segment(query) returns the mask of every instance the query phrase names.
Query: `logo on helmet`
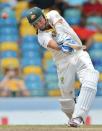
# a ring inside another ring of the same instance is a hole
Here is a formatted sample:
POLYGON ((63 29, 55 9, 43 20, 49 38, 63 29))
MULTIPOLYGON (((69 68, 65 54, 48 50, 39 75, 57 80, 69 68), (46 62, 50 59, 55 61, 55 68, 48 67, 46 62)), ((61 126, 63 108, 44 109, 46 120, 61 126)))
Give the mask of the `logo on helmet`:
POLYGON ((36 17, 36 15, 31 15, 31 20, 34 20, 36 17))

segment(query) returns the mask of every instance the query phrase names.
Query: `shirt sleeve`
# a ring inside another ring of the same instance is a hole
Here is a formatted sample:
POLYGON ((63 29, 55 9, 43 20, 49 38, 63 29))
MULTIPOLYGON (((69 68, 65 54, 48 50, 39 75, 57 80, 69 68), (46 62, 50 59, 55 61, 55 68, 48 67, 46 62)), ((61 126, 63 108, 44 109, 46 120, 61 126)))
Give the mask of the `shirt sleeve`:
POLYGON ((47 15, 47 17, 51 25, 53 25, 61 19, 62 19, 62 16, 55 10, 50 11, 47 15))
POLYGON ((44 33, 42 34, 38 34, 38 41, 42 47, 46 48, 47 49, 48 44, 51 39, 52 41, 52 38, 49 33, 44 33))

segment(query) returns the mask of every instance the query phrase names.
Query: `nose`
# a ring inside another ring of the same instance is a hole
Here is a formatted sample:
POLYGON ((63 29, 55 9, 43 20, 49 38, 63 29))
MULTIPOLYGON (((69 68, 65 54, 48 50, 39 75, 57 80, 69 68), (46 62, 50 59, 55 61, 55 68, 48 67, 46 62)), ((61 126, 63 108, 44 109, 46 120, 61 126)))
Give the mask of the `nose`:
POLYGON ((37 25, 38 28, 41 29, 43 28, 45 24, 43 22, 39 22, 37 25))
POLYGON ((40 21, 39 20, 38 26, 41 27, 43 26, 43 23, 40 21))

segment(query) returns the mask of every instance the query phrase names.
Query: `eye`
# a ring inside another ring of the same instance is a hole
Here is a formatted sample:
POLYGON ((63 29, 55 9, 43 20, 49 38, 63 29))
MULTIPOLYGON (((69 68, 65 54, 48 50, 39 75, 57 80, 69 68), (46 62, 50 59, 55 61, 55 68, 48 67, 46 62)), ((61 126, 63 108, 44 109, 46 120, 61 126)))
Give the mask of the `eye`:
POLYGON ((41 20, 41 18, 39 22, 43 21, 41 20))
POLYGON ((40 19, 40 23, 42 20, 44 19, 40 19))

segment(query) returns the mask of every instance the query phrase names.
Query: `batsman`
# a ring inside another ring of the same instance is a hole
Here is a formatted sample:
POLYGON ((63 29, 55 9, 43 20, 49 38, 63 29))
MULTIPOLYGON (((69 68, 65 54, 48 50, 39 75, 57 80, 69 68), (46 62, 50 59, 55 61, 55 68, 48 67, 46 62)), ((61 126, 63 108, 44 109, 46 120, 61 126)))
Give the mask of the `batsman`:
POLYGON ((40 45, 47 49, 52 53, 53 59, 56 65, 57 69, 58 76, 59 82, 59 87, 61 91, 61 98, 59 99, 61 106, 62 111, 69 117, 68 125, 74 127, 78 127, 83 124, 86 116, 92 105, 94 101, 97 89, 97 85, 99 77, 99 72, 95 69, 94 68, 89 55, 86 51, 82 50, 85 48, 77 35, 70 26, 65 20, 56 10, 53 10, 49 11, 45 16, 42 10, 38 7, 33 7, 27 11, 27 18, 29 22, 32 26, 38 30, 38 40, 40 45), (81 84, 81 89, 76 104, 75 101, 75 95, 74 86, 75 78, 76 74, 81 84))

